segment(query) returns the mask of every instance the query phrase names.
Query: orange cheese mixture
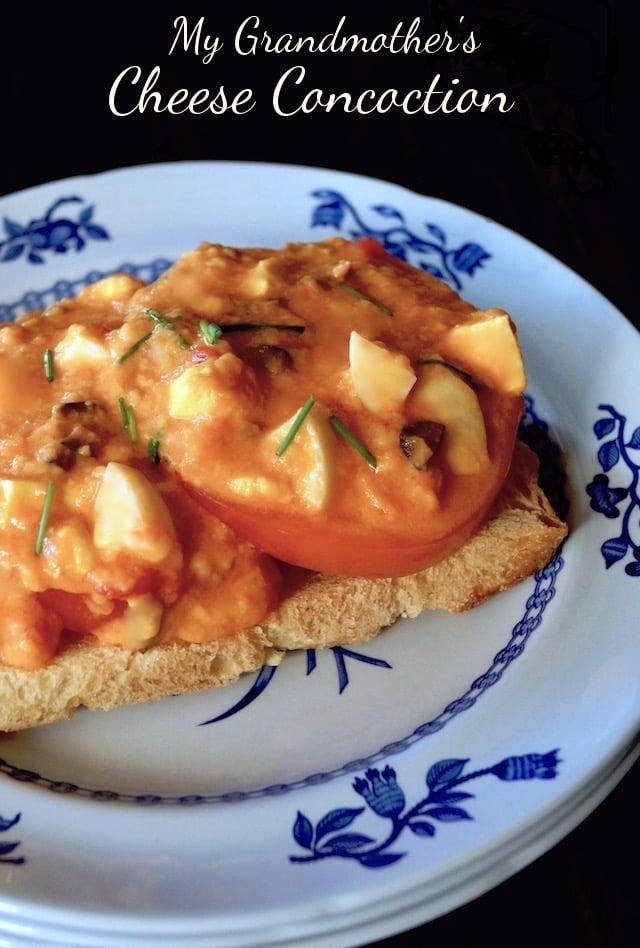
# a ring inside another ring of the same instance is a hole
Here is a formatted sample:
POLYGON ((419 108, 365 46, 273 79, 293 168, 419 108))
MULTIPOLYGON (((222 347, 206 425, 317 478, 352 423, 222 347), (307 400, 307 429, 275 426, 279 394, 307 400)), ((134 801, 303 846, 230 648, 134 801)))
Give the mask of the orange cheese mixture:
POLYGON ((92 634, 102 642, 136 648, 170 640, 207 641, 260 622, 277 601, 281 579, 277 559, 315 570, 382 576, 418 570, 456 549, 479 526, 507 473, 521 410, 525 376, 513 324, 502 310, 477 311, 440 282, 385 253, 375 241, 334 239, 314 244, 290 244, 279 250, 230 248, 208 243, 187 254, 149 287, 123 274, 105 278, 69 299, 0 327, 0 580, 6 617, 0 633, 0 662, 33 668, 48 661, 71 635, 92 634))
POLYGON ((71 638, 90 633, 103 643, 139 649, 157 641, 206 642, 258 623, 276 602, 280 580, 277 565, 194 501, 163 463, 155 435, 161 430, 165 401, 159 382, 176 370, 183 355, 173 331, 159 331, 138 359, 118 360, 137 339, 138 321, 126 322, 127 304, 142 284, 126 276, 114 276, 89 287, 77 296, 0 327, 0 586, 4 617, 0 626, 0 662, 30 669, 45 663, 71 638), (44 363, 46 353, 53 377, 49 382, 44 363))

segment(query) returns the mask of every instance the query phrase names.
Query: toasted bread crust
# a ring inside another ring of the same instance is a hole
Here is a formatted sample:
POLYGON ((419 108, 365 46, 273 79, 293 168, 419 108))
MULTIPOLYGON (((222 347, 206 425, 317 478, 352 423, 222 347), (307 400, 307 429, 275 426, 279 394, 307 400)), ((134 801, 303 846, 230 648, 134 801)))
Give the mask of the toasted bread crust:
POLYGON ((0 668, 0 730, 15 731, 70 717, 79 706, 103 710, 231 683, 244 673, 279 664, 286 651, 354 644, 369 640, 401 617, 414 617, 428 609, 463 612, 538 571, 549 562, 567 534, 567 525, 558 517, 538 484, 538 461, 535 453, 518 441, 509 477, 485 524, 460 550, 432 567, 410 576, 390 579, 365 579, 340 577, 290 570, 287 593, 278 609, 260 626, 202 646, 174 643, 132 652, 122 648, 99 646, 88 640, 71 647, 42 669, 25 671, 17 668, 0 668))

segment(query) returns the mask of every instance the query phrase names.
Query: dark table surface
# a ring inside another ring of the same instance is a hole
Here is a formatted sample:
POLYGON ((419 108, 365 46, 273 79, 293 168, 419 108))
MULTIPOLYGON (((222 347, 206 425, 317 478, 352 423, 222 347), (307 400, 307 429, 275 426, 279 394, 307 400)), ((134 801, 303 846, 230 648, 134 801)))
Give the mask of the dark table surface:
MULTIPOLYGON (((258 52, 244 56, 232 49, 233 32, 247 16, 258 15, 261 31, 319 37, 334 30, 345 10, 274 13, 267 4, 238 4, 221 14, 214 5, 160 14, 155 6, 135 14, 123 4, 72 15, 58 6, 36 11, 31 5, 12 6, 13 18, 2 22, 0 69, 3 90, 0 195, 68 176, 151 162, 191 159, 271 161, 346 170, 383 179, 462 205, 496 220, 540 245, 593 284, 640 329, 635 292, 635 228, 638 211, 636 124, 637 104, 636 51, 631 5, 618 0, 478 2, 437 2, 347 14, 347 32, 370 36, 419 19, 421 36, 448 29, 462 39, 472 30, 482 45, 472 54, 295 54, 258 52), (306 66, 306 86, 341 91, 425 88, 437 72, 446 90, 459 77, 459 87, 503 92, 514 107, 502 115, 495 110, 409 115, 399 110, 370 115, 316 112, 285 117, 275 114, 271 93, 279 77, 295 63, 306 66), (146 73, 158 64, 163 90, 225 87, 232 95, 243 87, 255 90, 256 106, 249 115, 191 116, 149 112, 116 117, 108 106, 108 92, 120 70, 135 63, 146 73), (226 43, 210 61, 172 46, 178 13, 195 25, 204 12, 206 32, 226 43)), ((381 943, 396 948, 427 939, 436 944, 471 945, 485 939, 494 946, 561 944, 591 948, 624 948, 638 944, 640 894, 637 865, 640 770, 637 764, 603 803, 554 848, 486 894, 415 931, 399 934, 381 943)))

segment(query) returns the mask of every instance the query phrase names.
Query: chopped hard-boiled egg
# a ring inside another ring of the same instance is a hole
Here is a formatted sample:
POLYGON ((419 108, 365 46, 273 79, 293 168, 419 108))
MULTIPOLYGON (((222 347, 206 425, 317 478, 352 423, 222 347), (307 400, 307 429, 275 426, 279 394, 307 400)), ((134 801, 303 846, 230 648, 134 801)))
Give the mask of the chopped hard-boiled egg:
POLYGON ((442 354, 461 368, 469 372, 478 382, 503 393, 517 395, 524 391, 527 381, 521 352, 513 325, 508 315, 503 310, 491 309, 477 312, 474 320, 458 324, 449 331, 440 344, 442 354))
MULTIPOLYGON (((334 465, 335 437, 329 422, 328 412, 321 405, 315 405, 307 414, 295 435, 281 455, 281 459, 296 486, 296 493, 313 509, 320 509, 326 505, 330 496, 334 480, 334 465)), ((278 451, 296 423, 298 418, 298 412, 270 434, 268 439, 271 449, 278 451)))
POLYGON ((163 605, 156 597, 148 593, 128 598, 125 611, 113 622, 117 623, 123 645, 132 649, 142 649, 156 638, 160 630, 163 614, 163 605))
POLYGON ((5 529, 11 524, 23 528, 39 516, 43 503, 46 491, 46 485, 25 479, 0 479, 0 528, 5 529))
POLYGON ((394 411, 401 407, 405 399, 415 382, 416 376, 406 355, 390 350, 380 342, 372 341, 352 330, 349 341, 349 359, 351 376, 355 390, 367 408, 375 412, 394 411))
POLYGON ((251 375, 249 370, 242 360, 232 353, 224 353, 220 357, 189 366, 171 382, 169 396, 169 413, 173 418, 187 420, 203 417, 211 418, 227 416, 230 411, 237 411, 238 402, 242 403, 249 392, 251 375))
POLYGON ((410 396, 407 412, 416 420, 436 422, 444 426, 442 450, 453 473, 461 475, 475 473, 489 463, 484 418, 475 392, 456 371, 443 364, 434 363, 420 366, 417 383, 410 396))
POLYGON ((117 462, 109 462, 106 467, 94 503, 94 525, 93 540, 96 548, 114 553, 127 551, 149 563, 157 563, 164 559, 175 545, 176 539, 172 518, 157 488, 136 468, 117 462))
POLYGON ((77 369, 85 365, 91 365, 102 362, 110 358, 109 350, 103 339, 86 327, 80 324, 74 324, 69 326, 61 340, 55 347, 54 358, 55 365, 62 369, 69 370, 77 369))

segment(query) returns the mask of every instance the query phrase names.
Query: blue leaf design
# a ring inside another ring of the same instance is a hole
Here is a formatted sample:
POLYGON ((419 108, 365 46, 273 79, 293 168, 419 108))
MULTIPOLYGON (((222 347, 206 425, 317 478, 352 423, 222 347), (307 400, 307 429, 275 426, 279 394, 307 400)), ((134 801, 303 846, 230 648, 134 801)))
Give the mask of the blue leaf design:
POLYGON ((337 199, 340 197, 338 193, 332 189, 327 189, 321 188, 311 192, 311 196, 325 200, 326 199, 337 199))
POLYGON ((598 460, 603 470, 607 472, 613 468, 617 463, 620 457, 620 451, 617 442, 613 440, 607 442, 600 447, 597 454, 598 460))
POLYGON ((462 820, 471 820, 472 818, 466 811, 458 807, 450 807, 445 806, 441 807, 437 807, 429 810, 429 816, 443 822, 454 822, 462 820))
POLYGON ((434 265, 429 264, 425 263, 421 263, 420 267, 423 271, 432 275, 441 280, 445 280, 445 275, 441 269, 434 265))
POLYGON ((12 843, 0 844, 0 856, 4 856, 9 854, 13 852, 20 844, 19 842, 12 843))
POLYGON ((89 205, 79 214, 78 222, 85 225, 91 221, 95 209, 95 205, 89 205))
POLYGON ((430 799, 431 799, 442 804, 454 804, 464 800, 473 798, 473 794, 467 792, 461 791, 452 792, 445 789, 445 790, 432 793, 430 799))
POLYGON ((4 228, 8 236, 11 238, 21 237, 25 234, 25 230, 20 224, 5 217, 3 220, 4 228))
POLYGON ((277 666, 263 666, 250 689, 244 696, 229 709, 217 716, 200 723, 200 726, 204 726, 221 721, 232 716, 249 705, 261 695, 276 673, 277 666))
POLYGON ((313 827, 310 821, 305 815, 298 811, 296 820, 293 829, 293 835, 296 842, 305 849, 311 849, 313 840, 313 827))
POLYGON ((332 838, 327 842, 326 846, 321 848, 321 851, 327 850, 335 854, 350 852, 374 842, 372 838, 363 834, 353 833, 346 833, 332 838))
POLYGON ((19 812, 13 819, 6 819, 0 816, 0 832, 4 832, 10 829, 20 821, 21 815, 19 812))
POLYGON ((426 821, 410 821, 408 825, 410 829, 415 835, 425 837, 430 837, 434 836, 436 831, 434 825, 426 821))
POLYGON ((316 838, 319 840, 328 834, 344 828, 350 825, 358 815, 364 811, 364 807, 358 808, 343 808, 332 810, 321 819, 318 824, 316 830, 316 838))
POLYGON ((628 542, 622 537, 609 540, 602 544, 601 549, 602 554, 605 560, 606 566, 608 568, 623 558, 626 554, 628 550, 628 542))
POLYGON ((615 425, 615 421, 610 418, 601 418, 594 425, 594 432, 599 441, 614 430, 615 425))
POLYGON ((429 770, 426 776, 426 782, 428 787, 433 790, 439 786, 449 783, 459 777, 464 767, 468 763, 468 759, 445 759, 434 764, 429 770))
POLYGON ((375 205, 372 209, 383 216, 400 220, 404 220, 403 215, 397 210, 389 206, 385 205, 375 205))
POLYGON ((640 426, 634 430, 629 443, 630 448, 636 449, 640 448, 640 426))
POLYGON ((89 237, 96 240, 108 240, 109 236, 108 232, 103 228, 98 225, 92 224, 86 227, 86 232, 89 237))
POLYGON ((11 261, 22 255, 26 245, 25 243, 13 243, 15 244, 8 245, 0 257, 1 261, 7 262, 11 261))
POLYGON ((442 229, 436 225, 432 224, 428 224, 427 229, 438 241, 444 245, 446 242, 446 236, 442 229))
POLYGON ((403 857, 404 854, 398 853, 386 853, 374 852, 369 854, 364 854, 357 857, 360 864, 368 868, 381 868, 393 864, 403 857))

